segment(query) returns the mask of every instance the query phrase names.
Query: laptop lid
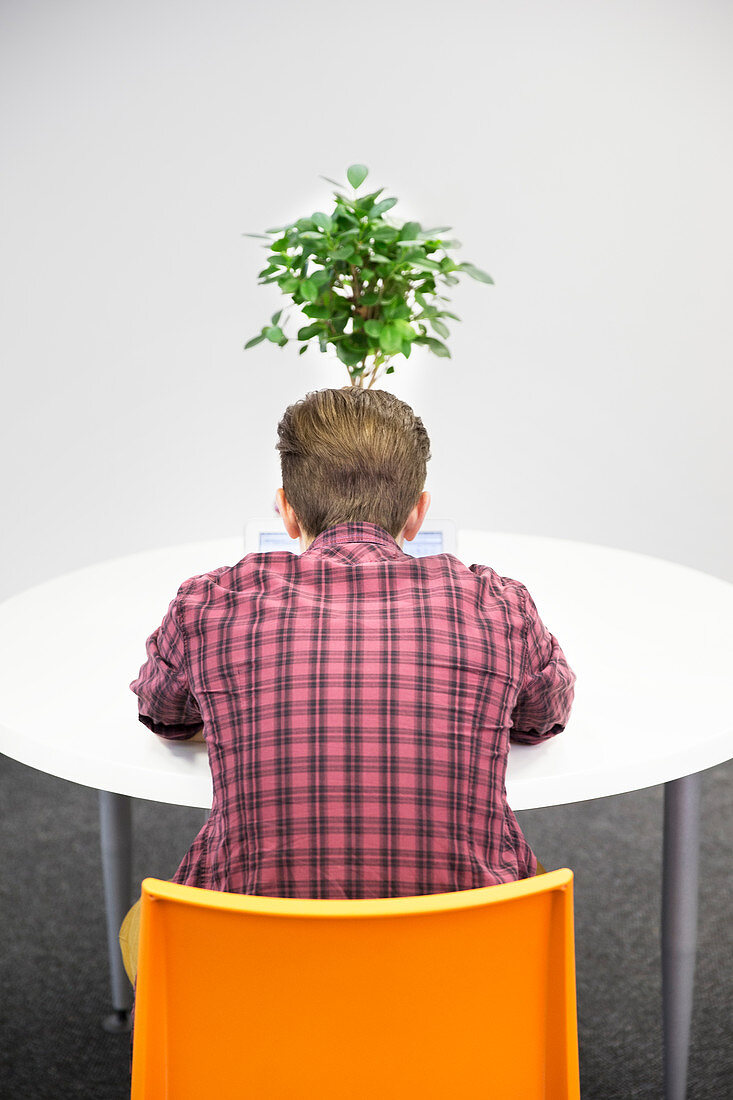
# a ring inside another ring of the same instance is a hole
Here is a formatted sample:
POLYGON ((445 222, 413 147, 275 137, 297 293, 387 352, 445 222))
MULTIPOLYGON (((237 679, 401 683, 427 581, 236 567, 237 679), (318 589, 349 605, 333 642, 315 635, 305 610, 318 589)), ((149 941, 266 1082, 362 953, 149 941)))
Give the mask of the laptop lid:
MULTIPOLYGON (((296 554, 300 553, 299 541, 290 539, 285 531, 281 520, 276 517, 251 519, 245 526, 245 553, 259 553, 277 550, 285 550, 296 554)), ((455 524, 449 520, 437 520, 427 517, 414 540, 404 542, 403 549, 406 554, 416 557, 426 556, 443 553, 456 553, 455 524)))

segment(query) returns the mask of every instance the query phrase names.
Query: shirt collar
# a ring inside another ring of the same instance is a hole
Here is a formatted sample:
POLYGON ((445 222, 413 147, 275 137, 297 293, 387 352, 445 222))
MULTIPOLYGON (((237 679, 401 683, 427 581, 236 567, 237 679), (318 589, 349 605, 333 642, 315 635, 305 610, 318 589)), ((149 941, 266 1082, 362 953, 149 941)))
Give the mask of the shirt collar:
POLYGON ((369 522, 348 522, 331 527, 317 536, 304 553, 307 554, 315 548, 322 548, 352 543, 370 543, 385 546, 391 549, 396 549, 403 553, 393 536, 380 526, 369 522))

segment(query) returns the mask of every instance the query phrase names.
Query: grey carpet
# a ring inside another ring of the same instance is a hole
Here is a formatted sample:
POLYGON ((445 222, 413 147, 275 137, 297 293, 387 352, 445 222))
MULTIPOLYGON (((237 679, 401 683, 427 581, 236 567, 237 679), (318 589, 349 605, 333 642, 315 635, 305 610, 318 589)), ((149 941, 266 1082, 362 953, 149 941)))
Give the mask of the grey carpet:
MULTIPOLYGON (((0 1097, 38 1100, 81 1097, 93 1100, 121 1100, 129 1095, 129 1036, 105 1034, 99 1023, 109 1009, 96 791, 46 776, 0 756, 0 800, 3 870, 0 892, 3 937, 0 982, 0 1097)), ((662 788, 518 815, 530 841, 547 867, 571 866, 575 873, 576 941, 582 1093, 584 1100, 623 1100, 661 1097, 661 1066, 659 906, 661 872, 662 788)), ((690 1100, 733 1099, 733 935, 731 930, 733 807, 733 762, 703 775, 700 930, 688 1093, 690 1100)), ((136 881, 147 875, 169 878, 203 818, 200 811, 136 801, 134 811, 136 881)))

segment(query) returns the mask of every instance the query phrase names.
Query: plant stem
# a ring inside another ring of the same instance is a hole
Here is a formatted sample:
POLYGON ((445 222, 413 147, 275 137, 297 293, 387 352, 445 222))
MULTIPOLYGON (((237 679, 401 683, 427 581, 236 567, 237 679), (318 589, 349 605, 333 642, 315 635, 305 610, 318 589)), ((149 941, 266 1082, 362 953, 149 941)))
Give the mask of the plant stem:
POLYGON ((378 377, 380 368, 386 360, 382 358, 381 353, 377 353, 375 356, 375 362, 370 376, 370 380, 366 388, 370 389, 378 377))

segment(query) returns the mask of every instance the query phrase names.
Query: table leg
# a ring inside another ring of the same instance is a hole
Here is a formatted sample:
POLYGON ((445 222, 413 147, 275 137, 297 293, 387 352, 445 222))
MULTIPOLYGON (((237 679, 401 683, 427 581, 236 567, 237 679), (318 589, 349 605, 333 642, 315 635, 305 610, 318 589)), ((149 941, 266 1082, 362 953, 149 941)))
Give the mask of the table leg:
POLYGON ((129 1016, 132 1003, 132 990, 123 965, 118 939, 120 926, 125 915, 132 903, 131 893, 132 887, 131 846, 132 836, 131 797, 100 790, 100 829, 110 976, 113 1012, 102 1021, 105 1030, 115 1032, 131 1030, 129 1016))
POLYGON ((698 773, 665 784, 662 909, 662 968, 664 1059, 664 1100, 684 1100, 686 1092, 697 933, 699 830, 701 779, 698 773))

